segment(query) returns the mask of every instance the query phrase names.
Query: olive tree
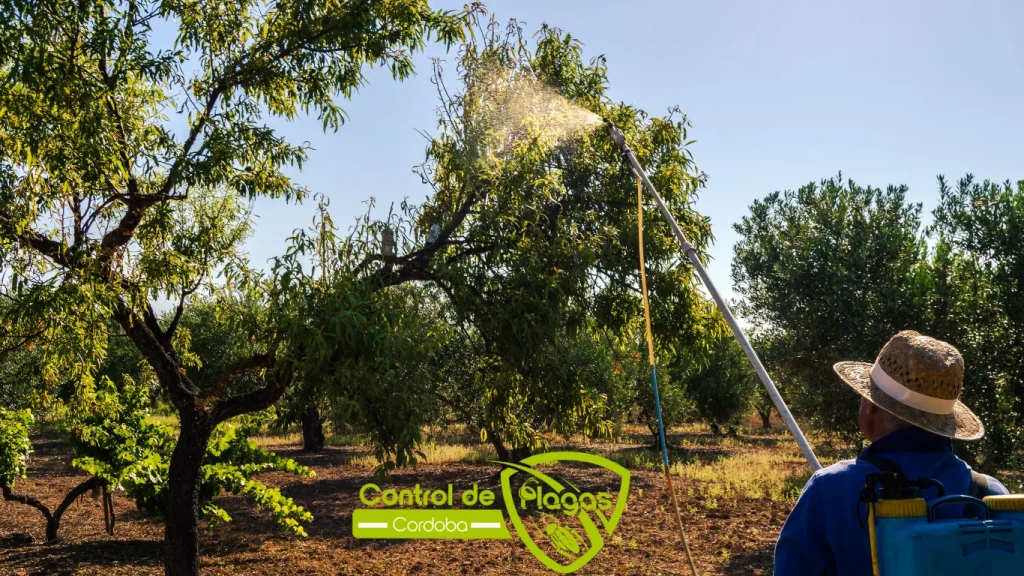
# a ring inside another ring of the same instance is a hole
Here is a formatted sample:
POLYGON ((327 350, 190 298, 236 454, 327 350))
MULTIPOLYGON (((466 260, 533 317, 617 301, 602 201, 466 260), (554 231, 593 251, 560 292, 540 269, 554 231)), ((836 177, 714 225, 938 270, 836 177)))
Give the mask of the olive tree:
POLYGON ((863 186, 839 176, 791 190, 772 193, 752 204, 749 214, 733 227, 740 236, 731 265, 736 291, 743 299, 739 310, 785 350, 774 355, 773 369, 783 369, 795 411, 815 422, 821 428, 856 440, 856 394, 830 377, 832 364, 841 360, 872 360, 891 335, 908 328, 927 332, 926 304, 928 300, 927 247, 921 235, 920 205, 906 202, 906 186, 890 186, 885 189, 863 186))
POLYGON ((953 343, 963 353, 965 362, 965 401, 982 416, 986 426, 986 439, 970 447, 971 455, 993 470, 1012 465, 1021 454, 1021 416, 1024 412, 1024 375, 1022 349, 1024 342, 1024 214, 1024 181, 997 183, 986 180, 980 182, 968 174, 953 186, 939 176, 940 202, 934 213, 936 221, 928 230, 937 240, 932 262, 932 293, 931 312, 935 333, 953 343))
POLYGON ((970 174, 952 186, 939 176, 939 203, 934 212, 934 223, 926 231, 920 228, 920 205, 906 203, 906 188, 892 186, 884 191, 833 178, 789 192, 771 194, 751 205, 751 213, 735 226, 741 236, 733 263, 733 274, 747 314, 763 331, 767 364, 786 386, 795 408, 824 428, 856 439, 855 395, 829 377, 832 362, 844 359, 871 361, 888 338, 899 330, 914 329, 949 342, 960 350, 965 360, 964 401, 979 413, 987 426, 984 440, 956 448, 973 463, 994 470, 1011 465, 1019 453, 1024 374, 1020 354, 1024 321, 1021 292, 1024 275, 1022 235, 1024 228, 1024 183, 977 181, 970 174), (936 241, 928 248, 925 231, 936 241))
POLYGON ((693 400, 698 417, 709 424, 716 435, 721 433, 722 427, 734 434, 736 426, 742 416, 748 415, 758 396, 758 389, 761 385, 743 350, 730 332, 725 332, 712 342, 712 348, 705 365, 690 371, 685 381, 686 395, 693 400))

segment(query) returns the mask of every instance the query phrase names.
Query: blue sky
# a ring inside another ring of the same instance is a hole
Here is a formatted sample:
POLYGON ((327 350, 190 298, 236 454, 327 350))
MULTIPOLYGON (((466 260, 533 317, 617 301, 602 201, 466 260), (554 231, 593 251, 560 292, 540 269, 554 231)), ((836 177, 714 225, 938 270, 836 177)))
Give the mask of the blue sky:
MULTIPOLYGON (((710 217, 716 239, 709 271, 723 292, 731 294, 730 263, 736 236, 731 229, 755 199, 842 172, 863 185, 908 184, 911 201, 923 203, 926 214, 937 202, 935 176, 941 173, 954 180, 968 172, 991 180, 1024 179, 1024 108, 1019 104, 1024 82, 1024 40, 1014 26, 1024 20, 1024 2, 887 1, 831 2, 684 1, 493 0, 487 5, 500 19, 519 18, 533 31, 544 22, 563 28, 584 41, 586 57, 605 54, 609 65, 610 96, 659 114, 676 103, 691 118, 694 160, 711 178, 696 207, 710 217)), ((392 201, 422 202, 428 191, 411 169, 423 160, 426 143, 415 129, 436 132, 429 56, 446 57, 443 48, 433 45, 418 60, 418 76, 397 84, 382 69, 369 72, 370 84, 344 106, 351 120, 336 133, 323 134, 315 118, 282 125, 282 132, 295 142, 309 141, 315 149, 297 180, 313 191, 329 194, 336 223, 345 227, 366 210, 363 202, 373 195, 384 213, 392 201)), ((283 252, 286 236, 311 222, 313 202, 298 206, 264 200, 255 205, 260 224, 246 247, 257 264, 283 252)), ((436 7, 459 8, 461 2, 433 2, 436 7)))

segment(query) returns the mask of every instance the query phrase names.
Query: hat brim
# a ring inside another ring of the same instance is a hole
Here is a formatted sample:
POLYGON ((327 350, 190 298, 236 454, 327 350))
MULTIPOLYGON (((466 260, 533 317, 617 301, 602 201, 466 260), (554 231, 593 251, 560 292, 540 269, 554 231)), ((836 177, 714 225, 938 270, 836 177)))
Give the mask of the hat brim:
POLYGON ((983 423, 968 407, 958 400, 951 414, 936 414, 916 409, 901 403, 874 384, 869 376, 873 364, 861 362, 840 362, 834 365, 834 369, 841 379, 863 397, 882 409, 915 426, 944 437, 961 440, 976 440, 982 438, 985 432, 983 423))

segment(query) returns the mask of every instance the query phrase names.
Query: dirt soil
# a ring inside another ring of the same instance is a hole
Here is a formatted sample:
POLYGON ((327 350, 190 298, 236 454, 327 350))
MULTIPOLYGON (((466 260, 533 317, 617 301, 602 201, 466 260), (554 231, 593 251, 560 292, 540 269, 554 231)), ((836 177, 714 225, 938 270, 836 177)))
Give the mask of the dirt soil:
MULTIPOLYGON (((443 540, 371 541, 355 539, 351 533, 351 512, 359 505, 358 489, 371 479, 368 469, 346 464, 355 455, 362 454, 358 448, 329 448, 317 455, 301 454, 296 447, 280 446, 275 450, 314 469, 317 477, 306 480, 275 472, 261 478, 315 514, 306 539, 283 535, 267 518, 247 503, 230 496, 219 501, 234 521, 204 534, 201 550, 204 575, 266 574, 439 575, 487 574, 550 574, 521 542, 510 525, 513 540, 471 541, 443 540)), ((114 497, 117 521, 114 537, 104 534, 102 503, 86 495, 63 516, 59 544, 44 544, 44 520, 36 509, 0 500, 0 574, 162 574, 163 524, 139 512, 122 494, 114 497)), ((715 510, 708 510, 681 478, 676 478, 689 540, 700 573, 710 575, 770 575, 774 541, 792 503, 741 499, 720 502, 715 510)), ((627 507, 619 526, 603 551, 577 574, 633 575, 690 574, 661 473, 634 471, 627 507)), ((36 439, 29 477, 18 482, 15 492, 31 494, 54 507, 72 487, 86 478, 70 466, 70 452, 55 438, 36 439)), ((419 483, 424 487, 479 484, 500 494, 497 466, 489 464, 428 464, 394 474, 390 486, 400 489, 419 483)))

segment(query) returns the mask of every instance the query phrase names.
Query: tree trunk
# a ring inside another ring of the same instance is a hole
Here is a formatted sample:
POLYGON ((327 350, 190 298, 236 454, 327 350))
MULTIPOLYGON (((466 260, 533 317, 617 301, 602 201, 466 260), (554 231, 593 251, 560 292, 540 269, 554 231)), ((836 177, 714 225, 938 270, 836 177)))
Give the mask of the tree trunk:
POLYGON ((652 446, 654 450, 659 451, 662 449, 659 429, 655 426, 648 426, 652 439, 652 446))
POLYGON ((166 515, 165 536, 166 557, 165 562, 165 575, 170 576, 199 576, 199 554, 198 511, 201 465, 213 427, 212 418, 207 414, 192 409, 178 411, 181 418, 181 430, 171 458, 169 473, 169 501, 166 515))
POLYGON ((532 454, 532 450, 528 447, 520 446, 509 449, 499 436, 489 429, 487 429, 487 435, 498 455, 498 460, 506 462, 518 462, 528 457, 532 454))
POLYGON ((78 485, 69 492, 58 507, 52 512, 37 499, 31 496, 14 494, 9 485, 0 483, 0 491, 5 500, 22 504, 33 507, 40 511, 46 520, 46 537, 49 544, 57 541, 61 518, 64 513, 79 497, 95 487, 105 486, 106 482, 96 477, 92 477, 78 485))
POLYGON ((66 496, 60 505, 56 508, 51 516, 47 518, 46 536, 49 543, 57 541, 61 518, 65 511, 81 496, 95 487, 104 487, 107 482, 96 477, 92 477, 73 488, 66 496))
POLYGON ((762 428, 765 430, 769 430, 771 427, 770 420, 771 412, 770 408, 766 410, 757 410, 762 422, 762 428))
POLYGON ((486 429, 487 437, 491 442, 495 449, 497 454, 498 460, 505 462, 513 462, 510 452, 500 438, 490 430, 486 429))
POLYGON ((522 446, 518 447, 514 447, 511 452, 512 461, 518 462, 532 455, 532 451, 529 447, 522 446))
POLYGON ((47 532, 49 538, 49 527, 52 520, 52 514, 48 507, 37 499, 29 495, 21 495, 13 493, 11 486, 6 483, 0 482, 0 487, 4 500, 21 504, 35 508, 43 515, 47 522, 47 532))
POLYGON ((311 403, 307 407, 302 416, 303 452, 319 452, 323 450, 325 443, 325 438, 321 416, 316 405, 311 403))

